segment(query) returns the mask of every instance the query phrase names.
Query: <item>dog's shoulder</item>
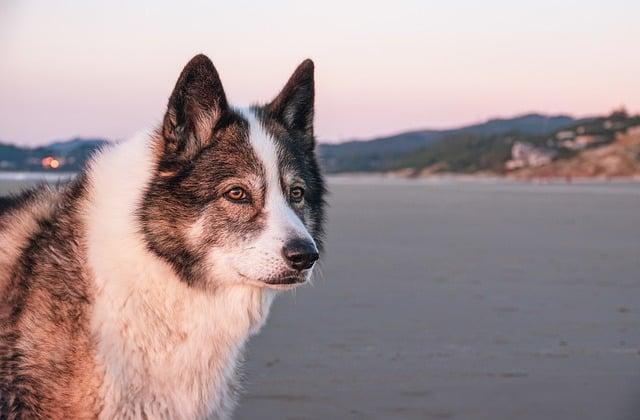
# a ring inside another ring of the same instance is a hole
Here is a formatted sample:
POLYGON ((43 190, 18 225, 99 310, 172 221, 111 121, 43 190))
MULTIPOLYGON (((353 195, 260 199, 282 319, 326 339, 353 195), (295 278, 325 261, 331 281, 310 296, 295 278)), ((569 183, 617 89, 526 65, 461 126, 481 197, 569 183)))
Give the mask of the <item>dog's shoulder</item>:
MULTIPOLYGON (((21 193, 7 196, 0 198, 0 298, 6 294, 6 285, 13 273, 13 268, 23 254, 25 249, 29 242, 38 232, 40 228, 39 221, 51 218, 57 206, 60 192, 58 188, 53 188, 42 184, 25 190, 21 193)), ((4 302, 5 298, 0 301, 4 302)))
POLYGON ((0 239, 2 243, 0 289, 0 415, 23 417, 62 417, 71 413, 81 417, 94 412, 93 394, 95 375, 92 364, 91 343, 88 332, 88 310, 91 300, 90 283, 83 263, 84 257, 79 213, 84 182, 81 176, 66 186, 50 188, 41 187, 5 202, 5 209, 0 218, 0 239))
POLYGON ((16 193, 0 197, 0 221, 5 221, 0 226, 5 225, 7 220, 15 216, 19 212, 28 212, 31 210, 37 210, 38 206, 45 207, 53 203, 54 199, 62 187, 60 185, 56 186, 51 186, 44 183, 41 183, 16 193))

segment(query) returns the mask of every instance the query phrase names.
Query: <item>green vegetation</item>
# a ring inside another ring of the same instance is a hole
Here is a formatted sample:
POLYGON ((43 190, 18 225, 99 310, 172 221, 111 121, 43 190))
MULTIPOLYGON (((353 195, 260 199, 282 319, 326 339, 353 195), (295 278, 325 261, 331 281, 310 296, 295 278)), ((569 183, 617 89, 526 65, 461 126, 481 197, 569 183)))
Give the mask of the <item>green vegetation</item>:
POLYGON ((407 168, 420 169, 440 162, 444 165, 449 165, 449 171, 458 171, 471 172, 485 168, 495 167, 498 160, 508 157, 508 142, 515 135, 534 137, 534 142, 539 137, 570 126, 579 121, 564 115, 552 116, 530 114, 507 119, 494 119, 481 123, 448 130, 425 130, 403 133, 387 137, 378 138, 367 141, 353 141, 340 144, 321 144, 319 148, 320 158, 325 171, 330 173, 351 172, 376 172, 407 168))
POLYGON ((472 173, 482 171, 502 172, 504 162, 509 159, 515 137, 515 133, 509 135, 481 136, 470 134, 457 134, 444 140, 428 146, 394 163, 390 169, 394 170, 407 168, 417 170, 433 167, 435 172, 472 173))

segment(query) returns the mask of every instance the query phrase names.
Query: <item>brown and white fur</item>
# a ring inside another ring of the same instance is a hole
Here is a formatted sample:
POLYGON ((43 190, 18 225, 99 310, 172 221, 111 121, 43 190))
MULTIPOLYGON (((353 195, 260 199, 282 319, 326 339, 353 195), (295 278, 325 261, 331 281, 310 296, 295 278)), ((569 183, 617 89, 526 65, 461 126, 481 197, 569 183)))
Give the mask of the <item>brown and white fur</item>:
POLYGON ((68 186, 37 188, 13 199, 0 215, 0 418, 79 418, 174 419, 229 418, 235 403, 235 372, 246 340, 263 326, 276 293, 308 281, 321 243, 325 189, 314 154, 313 115, 313 63, 308 59, 299 66, 278 96, 268 104, 238 111, 229 106, 216 69, 206 56, 195 56, 184 69, 171 96, 162 127, 102 150, 68 186))

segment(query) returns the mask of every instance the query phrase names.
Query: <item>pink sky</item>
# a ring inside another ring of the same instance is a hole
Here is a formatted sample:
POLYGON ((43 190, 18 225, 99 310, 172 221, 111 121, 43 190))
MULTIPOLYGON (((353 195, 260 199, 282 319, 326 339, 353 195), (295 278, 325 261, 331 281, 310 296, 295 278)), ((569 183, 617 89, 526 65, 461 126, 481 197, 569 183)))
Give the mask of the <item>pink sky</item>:
POLYGON ((316 61, 317 99, 316 133, 322 142, 362 138, 417 128, 453 126, 497 116, 508 116, 532 111, 584 115, 601 114, 623 104, 632 112, 640 112, 640 57, 638 53, 640 2, 625 1, 531 1, 375 2, 322 1, 312 5, 297 1, 252 2, 173 2, 151 1, 130 2, 118 1, 100 2, 9 0, 0 4, 0 140, 22 144, 40 144, 77 135, 121 139, 160 121, 167 98, 183 65, 198 51, 210 56, 220 73, 231 102, 240 106, 272 98, 299 61, 308 56, 316 61))

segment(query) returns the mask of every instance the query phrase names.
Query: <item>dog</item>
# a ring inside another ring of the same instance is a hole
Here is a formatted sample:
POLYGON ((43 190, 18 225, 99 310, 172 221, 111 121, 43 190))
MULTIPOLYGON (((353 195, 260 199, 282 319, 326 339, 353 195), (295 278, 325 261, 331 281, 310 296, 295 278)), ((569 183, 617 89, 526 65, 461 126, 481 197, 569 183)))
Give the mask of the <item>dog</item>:
POLYGON ((198 54, 185 66, 171 94, 164 118, 157 128, 99 151, 71 183, 54 187, 39 187, 5 202, 0 219, 0 417, 9 419, 62 418, 182 419, 229 418, 235 405, 238 383, 236 372, 246 340, 263 326, 275 295, 309 281, 321 247, 325 206, 325 186, 314 150, 314 63, 309 59, 301 63, 273 101, 243 109, 229 105, 218 72, 208 57, 198 54))

